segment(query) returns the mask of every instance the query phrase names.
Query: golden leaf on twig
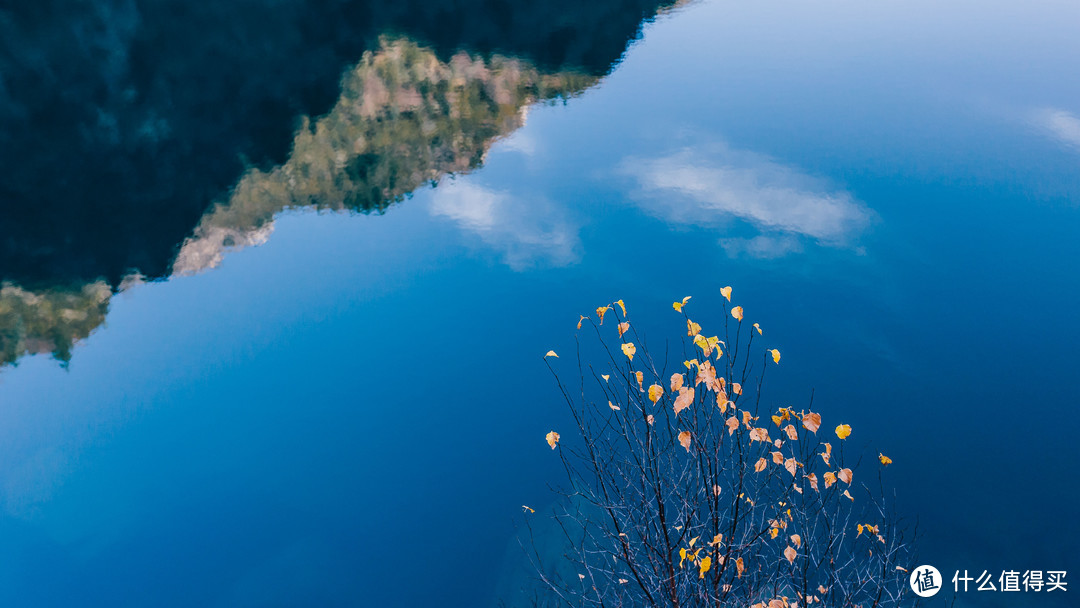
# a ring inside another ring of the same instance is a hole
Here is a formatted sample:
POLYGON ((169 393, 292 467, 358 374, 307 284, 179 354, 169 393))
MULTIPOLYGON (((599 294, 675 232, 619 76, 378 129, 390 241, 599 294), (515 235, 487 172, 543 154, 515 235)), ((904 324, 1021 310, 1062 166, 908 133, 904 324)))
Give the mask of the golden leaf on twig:
POLYGON ((743 308, 740 306, 736 306, 731 310, 731 314, 737 321, 741 322, 743 318, 743 308))
POLYGON ((558 433, 554 431, 550 431, 546 436, 546 440, 551 449, 555 449, 558 444, 560 437, 558 433))
POLYGON ((632 361, 635 353, 636 353, 636 346, 632 343, 624 343, 621 347, 622 352, 632 361))
POLYGON ((724 286, 720 291, 723 297, 725 297, 730 303, 731 297, 732 290, 731 286, 724 286))
POLYGON ((687 431, 683 431, 678 434, 678 439, 681 445, 688 451, 690 450, 691 442, 691 433, 687 431))
POLYGON ((803 426, 812 432, 816 433, 821 423, 821 415, 811 412, 803 416, 802 419, 803 426))

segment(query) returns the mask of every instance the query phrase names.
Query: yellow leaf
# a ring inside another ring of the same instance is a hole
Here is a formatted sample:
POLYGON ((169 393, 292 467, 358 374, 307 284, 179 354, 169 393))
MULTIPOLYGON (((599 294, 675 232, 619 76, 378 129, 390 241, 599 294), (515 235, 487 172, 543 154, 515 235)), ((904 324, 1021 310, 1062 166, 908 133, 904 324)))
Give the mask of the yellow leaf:
POLYGON ((577 324, 577 329, 581 330, 583 321, 588 318, 589 317, 587 317, 583 315, 578 315, 580 316, 579 321, 577 324))
POLYGON ((776 527, 772 527, 769 532, 772 539, 775 539, 778 535, 780 530, 776 527))
POLYGON ((688 451, 690 450, 691 442, 691 433, 687 431, 683 431, 678 434, 678 439, 681 445, 688 451))
POLYGON ((621 347, 623 353, 632 361, 633 357, 636 352, 636 346, 632 343, 624 343, 621 347))
POLYGON ((679 390, 683 385, 685 381, 685 377, 679 373, 675 373, 671 375, 670 385, 670 389, 674 392, 679 390))
POLYGON ((760 458, 756 463, 754 467, 755 472, 760 472, 766 468, 767 462, 765 458, 760 458))
POLYGON ((888 457, 881 453, 879 453, 879 461, 880 461, 882 465, 886 466, 892 463, 892 459, 888 457))
POLYGON ((686 548, 680 548, 679 552, 680 558, 680 565, 679 563, 680 568, 684 567, 683 565, 685 561, 687 558, 687 552, 686 548))
POLYGON ((774 465, 775 464, 781 464, 784 462, 784 458, 781 452, 777 451, 771 452, 774 465))
POLYGON ((737 577, 741 577, 742 573, 744 572, 745 568, 744 562, 742 557, 736 558, 736 563, 737 577))
POLYGON ((843 491, 843 495, 853 502, 854 502, 854 499, 850 494, 848 490, 843 491))
POLYGON ((778 427, 782 424, 783 420, 780 416, 774 415, 772 415, 771 418, 775 425, 778 427))
POLYGON ((751 429, 749 435, 752 442, 757 441, 768 442, 769 440, 768 433, 767 429, 758 427, 751 429))
POLYGON ((644 393, 643 380, 644 374, 640 371, 636 371, 635 374, 636 379, 639 386, 639 390, 644 393))
POLYGON ((734 416, 727 419, 726 424, 729 430, 729 435, 733 434, 738 427, 739 423, 738 419, 734 416))
POLYGON ((763 335, 763 333, 759 323, 754 323, 753 325, 754 329, 756 329, 759 334, 759 335, 763 335))
POLYGON ((700 537, 694 537, 689 541, 688 546, 692 549, 694 545, 699 538, 700 537))
POLYGON ((553 357, 558 358, 558 356, 555 351, 551 350, 550 350, 545 354, 545 358, 549 357, 553 357))
POLYGON ((774 363, 778 364, 780 360, 781 356, 780 352, 776 349, 772 349, 768 352, 770 352, 774 363))
POLYGON ((546 440, 549 445, 551 449, 555 449, 559 441, 560 437, 558 433, 554 431, 550 431, 546 436, 546 440))
POLYGON ((802 419, 803 426, 812 432, 816 433, 821 423, 821 415, 811 412, 803 416, 802 419))
POLYGON ((702 327, 697 323, 687 319, 688 336, 695 336, 699 334, 702 327))
POLYGON ((690 370, 692 366, 697 366, 699 363, 697 359, 694 359, 690 360, 684 361, 684 366, 689 370, 690 370))
POLYGON ((626 584, 630 581, 628 579, 620 578, 618 580, 619 584, 626 584))
POLYGON ((741 395, 743 390, 741 384, 737 382, 733 382, 732 385, 732 391, 734 394, 741 395))
POLYGON ((619 411, 621 408, 619 406, 615 405, 610 401, 608 401, 610 409, 614 410, 615 411, 619 411))
POLYGON ((798 439, 796 428, 793 425, 789 424, 784 429, 790 439, 794 441, 798 439))
POLYGON ((684 386, 679 389, 678 395, 675 400, 673 405, 674 413, 677 415, 683 410, 691 406, 695 396, 695 391, 693 387, 688 387, 684 386))
POLYGON ((674 310, 681 312, 683 307, 691 298, 691 296, 686 296, 688 297, 683 298, 681 302, 674 302, 673 305, 674 310))
POLYGON ((663 394, 663 388, 658 384, 654 384, 649 387, 648 394, 649 399, 655 404, 660 398, 663 394))
POLYGON ((709 545, 714 547, 719 546, 722 542, 723 534, 718 534, 714 536, 713 540, 708 543, 709 545))
POLYGON ((818 481, 817 477, 815 473, 809 473, 806 477, 810 483, 813 490, 819 491, 818 485, 818 481))
POLYGON ((828 488, 836 482, 836 475, 831 472, 824 472, 823 476, 826 488, 828 488))
POLYGON ((609 381, 610 376, 606 374, 602 374, 601 376, 604 380, 605 382, 609 381))
POLYGON ((861 536, 861 535, 864 531, 864 525, 860 523, 861 524, 857 524, 857 537, 861 536))
POLYGON ((626 312, 626 308, 623 300, 621 299, 614 302, 619 305, 619 306, 622 311, 622 315, 625 317, 627 313, 626 312))
POLYGON ((535 513, 534 509, 526 505, 522 505, 523 511, 526 512, 531 513, 535 513))
POLYGON ((618 324, 617 328, 620 339, 628 330, 629 328, 629 322, 623 322, 618 324))
POLYGON ((701 560, 699 568, 699 579, 703 579, 706 572, 710 571, 711 565, 711 556, 706 556, 701 560))
POLYGON ((785 460, 784 465, 785 469, 793 476, 795 476, 797 469, 798 462, 793 458, 789 458, 785 460))
POLYGON ((731 286, 724 286, 720 291, 723 297, 725 297, 730 303, 731 297, 732 290, 731 286))
POLYGON ((842 440, 847 438, 851 433, 851 427, 846 424, 842 424, 837 426, 835 430, 836 435, 842 440))
POLYGON ((853 474, 850 468, 845 468, 838 471, 837 476, 840 480, 850 485, 852 482, 853 474))
POLYGON ((604 317, 606 313, 611 308, 608 306, 597 307, 596 312, 600 321, 600 325, 604 324, 603 323, 604 317))
POLYGON ((789 537, 796 548, 800 548, 801 546, 801 539, 800 535, 796 534, 794 534, 789 537))
POLYGON ((790 563, 793 563, 797 555, 795 549, 789 546, 784 550, 784 555, 790 563))
POLYGON ((741 322, 743 318, 743 308, 740 306, 736 306, 731 310, 731 314, 737 321, 741 322))

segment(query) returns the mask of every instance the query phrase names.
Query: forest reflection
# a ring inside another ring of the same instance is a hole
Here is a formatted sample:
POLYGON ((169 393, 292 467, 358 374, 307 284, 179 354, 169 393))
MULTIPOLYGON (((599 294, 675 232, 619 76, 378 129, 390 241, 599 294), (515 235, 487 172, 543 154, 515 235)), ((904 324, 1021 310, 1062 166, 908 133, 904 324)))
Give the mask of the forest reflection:
MULTIPOLYGON (((22 7, 0 22, 0 32, 12 34, 0 48, 0 63, 14 83, 33 80, 33 62, 45 57, 69 68, 76 55, 86 70, 73 77, 69 96, 28 86, 24 98, 12 97, 13 88, 0 90, 0 126, 13 122, 6 134, 10 150, 22 146, 24 154, 5 159, 13 169, 0 182, 0 365, 12 364, 25 355, 48 353, 66 364, 74 346, 104 322, 112 294, 139 282, 198 272, 218 265, 227 251, 264 242, 271 233, 275 215, 290 208, 377 214, 448 175, 476 170, 492 143, 523 126, 527 106, 576 96, 608 73, 644 21, 672 6, 665 3, 617 0, 593 5, 537 8, 515 2, 485 13, 455 30, 425 11, 386 14, 382 31, 415 32, 417 36, 373 34, 377 25, 362 26, 353 36, 308 41, 334 50, 329 55, 310 48, 304 57, 339 56, 363 45, 360 61, 336 73, 339 89, 328 110, 311 91, 331 81, 333 65, 303 66, 293 57, 279 59, 287 74, 275 72, 274 57, 253 59, 254 49, 236 49, 236 57, 217 58, 197 51, 183 57, 162 48, 157 81, 144 82, 138 56, 156 26, 124 18, 127 4, 85 15, 73 10, 67 23, 51 23, 45 14, 22 7), (74 49, 55 45, 32 52, 15 45, 14 31, 61 30, 68 25, 100 34, 108 56, 82 56, 74 49), (49 140, 50 129, 23 133, 40 120, 51 124, 59 118, 82 138, 69 152, 77 159, 63 180, 52 179, 61 138, 49 140), (232 84, 231 67, 247 69, 254 86, 230 93, 231 104, 210 98, 232 84), (177 95, 155 90, 169 73, 208 86, 177 95), (281 160, 269 134, 299 118, 281 160), (129 97, 96 95, 95 77, 109 90, 127 88, 129 97), (233 172, 231 184, 224 179, 237 159, 248 159, 233 172), (221 106, 198 123, 209 102, 221 106), (31 105, 40 111, 25 120, 31 105), (125 122, 139 113, 147 120, 125 122)), ((183 13, 168 34, 200 40, 201 33, 183 13)), ((156 10, 170 16, 169 1, 140 6, 142 20, 151 22, 156 10)), ((348 2, 326 9, 331 13, 363 8, 367 2, 348 2)), ((276 20, 260 30, 283 31, 289 26, 276 20)), ((232 23, 225 34, 250 25, 232 23)))

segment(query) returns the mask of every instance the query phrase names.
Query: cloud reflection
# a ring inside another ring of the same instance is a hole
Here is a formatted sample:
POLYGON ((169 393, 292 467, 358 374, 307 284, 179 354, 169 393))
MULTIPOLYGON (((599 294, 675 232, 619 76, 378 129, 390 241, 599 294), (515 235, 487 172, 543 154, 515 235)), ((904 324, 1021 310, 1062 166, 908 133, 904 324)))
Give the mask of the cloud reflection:
POLYGON ((1063 109, 1049 107, 1037 110, 1031 113, 1030 121, 1035 127, 1041 130, 1051 137, 1070 147, 1080 150, 1080 118, 1063 109))
POLYGON ((833 188, 823 180, 812 176, 795 167, 781 164, 761 154, 734 149, 724 144, 710 144, 705 146, 686 147, 672 153, 652 158, 629 157, 621 163, 619 172, 635 179, 638 187, 631 193, 635 204, 647 212, 668 222, 704 226, 728 225, 737 220, 752 226, 761 235, 751 238, 725 238, 720 243, 730 255, 748 255, 754 257, 777 257, 802 250, 802 241, 808 239, 827 246, 845 247, 870 224, 872 212, 848 192, 833 188))
POLYGON ((462 229, 478 237, 486 245, 503 253, 506 263, 516 269, 543 263, 559 266, 574 262, 578 259, 579 241, 577 227, 571 223, 564 212, 543 199, 531 198, 527 200, 466 181, 445 181, 433 192, 430 211, 433 216, 451 219, 462 229))

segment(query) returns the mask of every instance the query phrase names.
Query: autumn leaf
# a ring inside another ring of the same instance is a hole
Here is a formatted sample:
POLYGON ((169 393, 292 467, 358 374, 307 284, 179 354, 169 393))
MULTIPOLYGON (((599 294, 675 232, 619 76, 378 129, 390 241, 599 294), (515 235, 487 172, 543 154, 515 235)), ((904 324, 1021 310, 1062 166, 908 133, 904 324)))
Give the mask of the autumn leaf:
POLYGON ((770 352, 774 363, 778 364, 781 358, 781 355, 778 349, 772 349, 768 352, 770 352))
POLYGON ((765 458, 760 458, 756 463, 754 467, 755 472, 760 472, 764 470, 767 466, 767 462, 765 458))
POLYGON ((673 305, 674 310, 681 312, 683 307, 691 298, 691 296, 687 296, 680 302, 674 302, 673 305))
POLYGON ((706 556, 701 560, 699 568, 699 579, 704 579, 705 573, 709 571, 711 567, 711 556, 706 556))
POLYGON ((597 307, 596 312, 600 321, 600 325, 604 324, 603 323, 604 317, 607 311, 611 309, 610 306, 597 307))
POLYGON ((600 376, 605 380, 603 381, 608 382, 611 375, 603 374, 600 376))
POLYGON ((742 557, 736 558, 736 562, 737 577, 741 577, 741 576, 745 569, 744 561, 742 557))
POLYGON ((644 392, 643 382, 644 374, 640 371, 635 371, 634 374, 636 378, 637 382, 639 386, 639 391, 644 392))
POLYGON ((619 406, 615 405, 610 401, 608 403, 611 410, 618 411, 621 409, 619 406))
POLYGON ((736 306, 731 310, 731 314, 737 321, 741 322, 743 318, 743 308, 740 306, 736 306))
POLYGON ((683 410, 690 407, 694 399, 695 391, 693 387, 684 387, 679 388, 679 392, 674 402, 673 407, 675 414, 678 415, 683 410))
POLYGON ((801 539, 800 535, 796 534, 790 535, 790 539, 795 546, 797 548, 801 548, 801 539))
POLYGON ((720 291, 723 297, 725 297, 730 303, 731 297, 732 290, 731 286, 724 286, 720 291))
POLYGON ((759 334, 759 335, 763 335, 763 333, 759 323, 754 323, 753 325, 754 329, 756 329, 759 334))
POLYGON ((614 302, 619 305, 619 306, 622 311, 622 315, 625 317, 627 313, 625 305, 623 300, 621 299, 614 302))
POLYGON ((793 425, 789 424, 784 429, 790 439, 794 441, 798 439, 798 437, 796 429, 793 425))
POLYGON ((580 315, 579 321, 578 321, 577 325, 577 329, 581 330, 583 322, 583 321, 589 317, 583 316, 585 315, 580 315))
POLYGON ((778 527, 772 527, 769 532, 770 533, 770 537, 773 539, 777 538, 779 531, 780 531, 778 527))
POLYGON ((828 488, 836 482, 836 475, 832 472, 824 472, 823 477, 825 483, 825 487, 828 488))
POLYGON ((821 415, 811 412, 803 416, 802 419, 803 426, 812 432, 816 433, 821 423, 821 415))
POLYGON ((546 440, 548 444, 553 450, 557 447, 560 437, 558 433, 554 431, 550 431, 546 436, 546 440))
POLYGON ((784 555, 790 563, 793 563, 797 555, 796 550, 789 545, 784 551, 784 555))
POLYGON ((848 490, 843 491, 843 495, 853 502, 854 502, 854 499, 850 494, 848 490))
POLYGON ((531 513, 535 513, 534 509, 526 505, 522 505, 523 511, 526 512, 531 513))
POLYGON ((646 420, 647 422, 650 426, 654 424, 654 416, 650 414, 651 415, 647 415, 646 420))
POLYGON ((879 460, 883 466, 886 466, 892 463, 892 459, 886 456, 882 453, 879 453, 879 460))
POLYGON ((768 433, 767 429, 758 427, 750 430, 749 436, 752 442, 757 441, 768 442, 769 440, 768 433))
POLYGON ((771 419, 778 428, 781 424, 782 424, 783 420, 780 416, 776 415, 771 415, 771 419))
POLYGON ((851 427, 846 424, 841 424, 836 427, 835 432, 838 437, 842 440, 847 438, 851 433, 851 427))
POLYGON ((737 382, 733 382, 732 385, 732 391, 734 394, 741 395, 743 390, 741 384, 737 382))
POLYGON ((784 462, 784 458, 781 452, 777 451, 773 451, 771 454, 774 464, 781 464, 784 462))
POLYGON ((627 332, 630 326, 628 322, 623 322, 618 324, 617 328, 618 332, 620 338, 627 332))
POLYGON ((729 435, 733 434, 738 427, 739 423, 738 419, 734 416, 727 419, 726 424, 729 430, 729 435))
POLYGON ((691 433, 687 431, 683 431, 678 434, 678 439, 681 445, 688 451, 690 450, 691 442, 691 433))
POLYGON ((632 343, 624 343, 621 347, 623 353, 632 361, 635 353, 636 353, 636 346, 632 343))
POLYGON ((794 477, 796 474, 798 463, 794 458, 789 458, 785 460, 784 465, 785 469, 794 477))
POLYGON ((698 335, 701 330, 701 326, 697 323, 687 319, 687 335, 692 337, 698 335))
POLYGON ((853 474, 850 468, 845 468, 838 471, 837 476, 840 480, 850 485, 852 482, 853 474))
POLYGON ((680 373, 675 373, 671 375, 670 384, 670 388, 672 392, 678 391, 683 385, 685 381, 685 377, 680 373))
POLYGON ((648 392, 648 396, 650 400, 655 404, 660 398, 664 393, 663 387, 658 384, 654 384, 649 387, 648 392))
POLYGON ((818 484, 818 480, 816 474, 810 472, 806 477, 810 483, 813 490, 819 491, 818 484))
POLYGON ((549 357, 553 357, 558 358, 558 356, 554 350, 549 350, 544 356, 545 358, 549 357))

